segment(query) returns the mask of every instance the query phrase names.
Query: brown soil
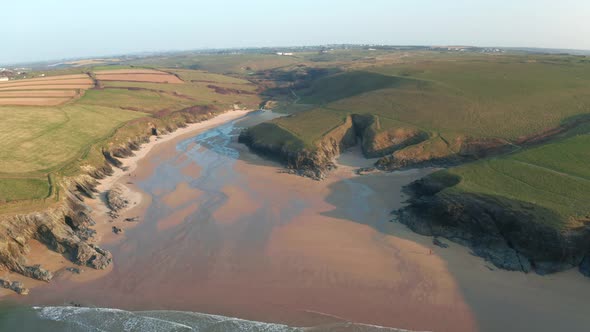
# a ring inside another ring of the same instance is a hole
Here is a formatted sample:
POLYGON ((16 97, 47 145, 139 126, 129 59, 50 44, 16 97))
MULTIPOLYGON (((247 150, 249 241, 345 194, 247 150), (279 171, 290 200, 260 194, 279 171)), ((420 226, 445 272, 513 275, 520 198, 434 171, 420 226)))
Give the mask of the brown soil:
POLYGON ((41 90, 39 91, 0 91, 0 98, 9 97, 73 97, 77 95, 77 90, 41 90))
POLYGON ((28 79, 16 80, 1 82, 0 81, 0 85, 13 84, 13 83, 22 82, 28 82, 35 83, 50 80, 48 81, 57 80, 64 80, 79 79, 88 78, 88 75, 84 74, 75 74, 71 75, 51 76, 45 77, 41 77, 28 79))
POLYGON ((27 106, 25 105, 32 106, 54 106, 62 104, 70 100, 70 98, 49 98, 45 97, 37 98, 28 98, 0 98, 0 105, 8 105, 27 106))
POLYGON ((86 89, 90 89, 93 85, 91 84, 54 84, 50 85, 32 85, 26 86, 4 87, 0 87, 0 91, 17 90, 65 90, 86 89))
POLYGON ((0 85, 1 88, 8 87, 25 87, 33 85, 35 86, 48 85, 56 85, 69 84, 67 85, 76 84, 93 84, 92 80, 88 78, 80 78, 76 79, 69 79, 47 80, 43 80, 27 82, 12 82, 9 84, 4 84, 0 85))

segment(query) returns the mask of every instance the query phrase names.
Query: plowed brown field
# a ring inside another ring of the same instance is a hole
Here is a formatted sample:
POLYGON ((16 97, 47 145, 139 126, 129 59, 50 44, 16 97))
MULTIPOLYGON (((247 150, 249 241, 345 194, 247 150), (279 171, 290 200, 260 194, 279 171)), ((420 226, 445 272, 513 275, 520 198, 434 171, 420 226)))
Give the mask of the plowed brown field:
POLYGON ((52 85, 33 85, 27 86, 5 87, 0 87, 0 91, 19 90, 57 90, 88 89, 92 87, 92 84, 54 84, 52 85))
POLYGON ((77 95, 77 90, 49 90, 27 91, 9 91, 3 90, 5 91, 0 91, 0 98, 11 97, 73 97, 77 95))
POLYGON ((17 87, 15 86, 24 87, 34 85, 36 86, 41 85, 59 85, 66 84, 70 85, 75 84, 91 84, 94 82, 88 78, 80 78, 78 79, 70 79, 64 80, 60 79, 52 80, 43 80, 21 81, 13 81, 9 83, 0 84, 0 88, 9 87, 17 87))
POLYGON ((70 100, 72 98, 46 98, 40 97, 42 98, 0 98, 0 105, 12 105, 25 106, 23 105, 32 106, 54 106, 62 104, 70 100))

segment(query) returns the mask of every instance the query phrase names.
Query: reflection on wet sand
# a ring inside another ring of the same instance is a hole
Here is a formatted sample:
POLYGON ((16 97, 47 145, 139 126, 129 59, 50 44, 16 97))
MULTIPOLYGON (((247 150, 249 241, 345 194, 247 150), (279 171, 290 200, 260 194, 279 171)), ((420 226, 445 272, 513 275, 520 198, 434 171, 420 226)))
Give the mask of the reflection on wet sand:
MULTIPOLYGON (((134 185, 147 195, 149 204, 141 212, 141 222, 126 231, 123 238, 108 245, 115 258, 113 271, 97 280, 79 283, 58 279, 51 285, 37 289, 28 300, 32 303, 59 304, 64 299, 88 305, 136 310, 170 309, 203 312, 263 321, 286 323, 297 326, 308 326, 339 321, 349 321, 417 330, 456 331, 492 330, 503 324, 495 322, 510 308, 495 308, 490 317, 480 308, 491 302, 477 289, 488 280, 497 280, 493 272, 481 267, 485 264, 454 245, 446 251, 432 246, 431 240, 411 233, 391 219, 390 211, 402 205, 401 187, 426 174, 429 170, 355 176, 352 170, 363 161, 352 152, 343 156, 340 167, 326 180, 320 182, 296 176, 279 173, 279 166, 249 153, 235 142, 236 126, 245 125, 237 121, 161 147, 140 162, 134 185)), ((508 282, 515 279, 512 274, 498 285, 497 292, 514 292, 508 282)), ((250 115, 246 121, 252 123, 266 115, 250 115)))

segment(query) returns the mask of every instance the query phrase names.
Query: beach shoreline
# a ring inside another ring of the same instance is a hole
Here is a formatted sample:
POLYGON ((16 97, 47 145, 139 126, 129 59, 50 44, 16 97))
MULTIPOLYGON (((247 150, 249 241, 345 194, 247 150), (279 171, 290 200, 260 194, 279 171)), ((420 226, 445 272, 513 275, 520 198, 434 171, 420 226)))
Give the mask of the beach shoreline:
POLYGON ((338 166, 323 182, 283 172, 282 166, 250 152, 246 146, 235 142, 236 130, 273 114, 260 112, 238 121, 200 134, 198 130, 169 139, 152 147, 145 157, 137 159, 133 171, 128 170, 109 184, 121 183, 145 195, 111 223, 107 213, 98 209, 104 203, 97 198, 92 202, 103 247, 113 253, 114 261, 107 271, 87 270, 80 275, 64 272, 26 297, 12 296, 19 303, 36 306, 60 306, 77 305, 137 311, 148 310, 178 310, 299 326, 312 326, 345 321, 418 330, 451 331, 488 331, 520 329, 555 330, 558 321, 584 322, 585 280, 572 271, 546 277, 494 269, 463 247, 450 243, 448 248, 435 247, 432 238, 416 234, 392 218, 391 211, 402 206, 407 198, 400 188, 427 174, 428 170, 420 169, 389 173, 356 174, 354 170, 368 165, 358 146, 344 152, 335 162, 338 166), (557 300, 564 304, 564 309, 555 312, 550 304, 557 300), (110 228, 114 225, 125 225, 122 233, 114 234, 110 228), (140 216, 139 222, 125 222, 123 218, 140 216), (515 315, 517 306, 523 315, 515 315))
MULTIPOLYGON (((151 152, 171 141, 178 141, 187 137, 193 136, 201 132, 240 118, 256 110, 228 110, 207 120, 191 123, 172 132, 156 136, 151 136, 148 142, 140 145, 139 149, 134 151, 133 155, 125 158, 117 158, 122 164, 118 167, 113 167, 113 173, 97 181, 95 198, 85 198, 84 204, 91 208, 91 217, 96 223, 92 228, 96 233, 88 242, 99 246, 110 245, 124 239, 123 234, 114 234, 111 228, 115 225, 123 230, 123 231, 134 226, 139 222, 120 222, 130 216, 142 215, 150 202, 150 197, 126 178, 139 171, 140 165, 151 152), (118 211, 119 217, 116 221, 111 219, 108 214, 110 210, 105 200, 106 193, 116 185, 120 185, 124 190, 123 198, 130 202, 127 206, 118 211)), ((34 239, 30 241, 31 250, 27 258, 29 265, 40 264, 44 268, 54 273, 54 278, 49 283, 59 280, 67 279, 69 281, 78 283, 87 282, 105 276, 113 270, 113 263, 103 270, 95 270, 89 267, 80 266, 70 261, 60 254, 48 248, 40 242, 34 239), (77 269, 82 273, 74 273, 65 269, 77 269)), ((46 282, 27 277, 14 272, 6 272, 2 276, 5 280, 20 281, 33 293, 37 287, 48 284, 46 282)), ((0 299, 16 295, 12 290, 0 288, 0 299)))

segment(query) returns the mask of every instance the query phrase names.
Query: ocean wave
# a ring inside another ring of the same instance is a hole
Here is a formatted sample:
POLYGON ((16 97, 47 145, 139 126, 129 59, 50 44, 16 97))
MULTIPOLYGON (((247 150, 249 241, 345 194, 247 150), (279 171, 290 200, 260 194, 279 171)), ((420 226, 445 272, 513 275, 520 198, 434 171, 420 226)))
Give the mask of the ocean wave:
POLYGON ((191 312, 163 310, 153 311, 130 311, 108 308, 93 308, 65 306, 33 307, 41 320, 46 320, 63 323, 67 331, 160 331, 165 332, 188 331, 211 332, 296 332, 384 332, 388 331, 395 332, 411 332, 406 330, 370 325, 345 322, 311 327, 293 327, 281 324, 253 321, 223 316, 191 312))

